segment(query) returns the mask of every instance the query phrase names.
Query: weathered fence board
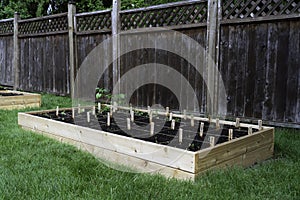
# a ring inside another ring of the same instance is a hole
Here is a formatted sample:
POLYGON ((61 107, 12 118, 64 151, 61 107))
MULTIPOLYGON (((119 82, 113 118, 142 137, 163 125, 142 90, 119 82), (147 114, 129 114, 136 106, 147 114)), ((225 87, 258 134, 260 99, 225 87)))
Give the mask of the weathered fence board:
POLYGON ((227 91, 228 111, 229 115, 253 118, 261 118, 265 120, 281 122, 295 122, 299 118, 300 112, 297 108, 297 100, 300 94, 298 92, 299 67, 300 43, 299 36, 300 22, 296 20, 284 21, 264 23, 222 25, 221 30, 220 66, 227 91))
POLYGON ((1 36, 0 34, 0 84, 3 85, 13 86, 14 84, 14 70, 12 60, 13 62, 13 37, 11 36, 1 36))

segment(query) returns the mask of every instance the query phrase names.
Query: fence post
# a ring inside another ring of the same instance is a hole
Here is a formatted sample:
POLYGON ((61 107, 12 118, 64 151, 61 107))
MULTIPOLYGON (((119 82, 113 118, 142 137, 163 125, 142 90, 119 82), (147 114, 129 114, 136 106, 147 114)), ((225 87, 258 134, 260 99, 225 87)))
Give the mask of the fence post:
POLYGON ((221 14, 220 9, 221 4, 221 0, 208 0, 208 5, 207 28, 207 65, 207 71, 208 77, 207 86, 208 90, 207 95, 207 110, 206 112, 210 115, 215 116, 218 112, 218 83, 217 72, 216 70, 218 66, 219 58, 219 44, 220 24, 219 19, 221 14))
POLYGON ((120 52, 120 36, 117 35, 120 33, 121 28, 120 13, 121 1, 119 0, 113 0, 113 6, 111 15, 112 17, 112 39, 113 37, 112 44, 112 55, 114 60, 113 65, 113 87, 115 86, 120 77, 120 60, 119 56, 120 52))
POLYGON ((70 76, 70 91, 72 99, 73 99, 74 95, 74 91, 75 73, 76 60, 75 51, 74 32, 75 30, 74 21, 74 17, 76 13, 76 9, 75 2, 71 0, 68 4, 68 31, 69 31, 68 35, 69 39, 69 58, 70 76))
POLYGON ((19 49, 18 34, 18 21, 20 18, 19 12, 18 14, 17 11, 14 15, 14 27, 13 44, 13 60, 14 78, 14 90, 17 90, 19 86, 19 81, 20 65, 19 61, 20 55, 19 49))

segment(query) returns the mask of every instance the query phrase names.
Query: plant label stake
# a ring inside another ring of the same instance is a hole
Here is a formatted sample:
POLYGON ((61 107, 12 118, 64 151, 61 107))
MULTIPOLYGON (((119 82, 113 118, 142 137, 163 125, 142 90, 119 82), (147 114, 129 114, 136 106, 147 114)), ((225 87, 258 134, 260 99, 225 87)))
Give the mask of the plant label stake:
POLYGON ((263 130, 262 124, 262 120, 258 120, 258 128, 259 130, 263 130))
POLYGON ((236 118, 235 126, 236 128, 240 128, 240 118, 236 118))
POLYGON ((117 102, 113 102, 113 112, 116 112, 117 110, 117 106, 118 106, 117 102))
POLYGON ((183 141, 183 129, 181 128, 179 128, 179 137, 178 137, 180 145, 183 141))
POLYGON ((96 109, 94 105, 92 109, 92 114, 95 115, 96 113, 96 109))
POLYGON ((251 125, 249 128, 248 126, 248 135, 251 135, 253 132, 251 125))
POLYGON ((217 117, 216 119, 216 129, 219 129, 220 127, 219 119, 217 117))
POLYGON ((107 126, 110 126, 110 112, 108 112, 107 115, 107 126))
POLYGON ((211 147, 215 146, 215 137, 214 136, 210 136, 209 141, 210 139, 209 143, 210 141, 210 145, 211 147))
POLYGON ((174 118, 171 122, 171 129, 174 130, 175 128, 175 122, 174 118))
POLYGON ((131 108, 130 114, 131 118, 131 122, 134 122, 134 113, 132 109, 131 108))
POLYGON ((131 130, 131 125, 130 118, 127 118, 127 129, 130 130, 131 130))
POLYGON ((233 139, 233 129, 229 129, 228 135, 228 139, 229 141, 233 139))
POLYGON ((113 114, 113 106, 111 104, 110 109, 110 113, 109 111, 111 118, 113 114))
POLYGON ((194 117, 195 116, 191 115, 191 126, 194 127, 194 117))
POLYGON ((153 116, 152 111, 150 111, 149 116, 149 121, 151 124, 153 116))
POLYGON ((76 108, 72 107, 72 117, 74 120, 75 116, 75 109, 76 108))
POLYGON ((78 114, 82 113, 81 112, 80 104, 78 104, 78 114))
POLYGON ((90 112, 87 112, 87 121, 89 124, 90 120, 90 112))
POLYGON ((201 122, 200 127, 200 132, 199 133, 200 137, 203 137, 204 131, 204 124, 205 123, 201 122))
POLYGON ((150 136, 153 136, 154 134, 154 124, 155 126, 154 122, 151 122, 150 125, 150 136))
POLYGON ((172 121, 173 115, 172 111, 169 115, 169 121, 172 121))
POLYGON ((147 106, 148 113, 150 116, 151 107, 149 106, 147 106))
POLYGON ((166 116, 170 115, 169 114, 169 107, 166 107, 166 116))
POLYGON ((57 106, 56 109, 56 116, 60 115, 59 114, 59 106, 57 106))
POLYGON ((102 103, 98 102, 98 112, 102 111, 101 110, 101 104, 102 103))
POLYGON ((183 115, 185 121, 187 118, 186 109, 183 110, 183 114, 184 116, 183 115))

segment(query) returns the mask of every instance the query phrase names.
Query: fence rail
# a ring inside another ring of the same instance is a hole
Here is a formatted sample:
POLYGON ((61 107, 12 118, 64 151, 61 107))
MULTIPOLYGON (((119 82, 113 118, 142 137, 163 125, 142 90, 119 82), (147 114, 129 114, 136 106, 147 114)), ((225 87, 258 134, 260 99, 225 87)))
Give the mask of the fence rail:
MULTIPOLYGON (((215 58, 226 87, 227 97, 227 109, 230 116, 237 116, 253 119, 261 118, 273 124, 296 127, 300 128, 300 56, 300 0, 190 0, 138 9, 119 11, 120 35, 137 39, 145 34, 156 34, 160 37, 165 37, 163 31, 159 34, 154 31, 153 27, 161 27, 176 30, 191 37, 205 48, 211 50, 215 49, 215 58), (211 8, 208 5, 219 6, 211 8), (209 45, 209 41, 216 42, 209 45)), ((105 10, 96 12, 84 13, 65 13, 38 18, 22 20, 17 18, 0 20, 0 84, 13 86, 16 82, 19 89, 30 91, 47 92, 66 95, 71 93, 71 73, 78 70, 85 57, 99 44, 111 36, 114 29, 111 10, 105 10), (74 51, 70 49, 70 41, 74 41, 74 51), (17 66, 19 68, 17 80, 14 80, 17 66), (74 16, 74 23, 70 23, 70 14, 74 16), (13 62, 14 56, 18 55, 17 62, 13 62), (74 61, 76 69, 71 69, 74 61)), ((175 55, 159 50, 148 49, 129 53, 120 58, 121 67, 119 73, 123 73, 140 64, 146 63, 153 59, 160 63, 170 66, 184 74, 195 90, 200 101, 200 111, 207 112, 207 97, 206 86, 202 78, 193 72, 193 68, 183 60, 175 55)), ((176 104, 176 98, 165 88, 153 85, 148 85, 139 89, 133 96, 133 102, 140 106, 150 105, 154 98, 164 105, 176 104)), ((104 87, 111 87, 115 75, 112 69, 98 82, 104 87)), ((201 55, 204 62, 205 70, 210 70, 205 55, 201 55)))

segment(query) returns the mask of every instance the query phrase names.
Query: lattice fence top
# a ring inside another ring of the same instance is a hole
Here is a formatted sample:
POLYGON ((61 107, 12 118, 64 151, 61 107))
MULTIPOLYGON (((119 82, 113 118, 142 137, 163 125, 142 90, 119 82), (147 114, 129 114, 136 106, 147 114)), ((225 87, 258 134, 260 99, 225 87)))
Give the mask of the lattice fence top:
POLYGON ((14 30, 14 28, 13 19, 11 20, 0 21, 0 34, 13 34, 14 30))
POLYGON ((79 32, 91 31, 104 30, 110 30, 111 28, 111 11, 107 10, 105 11, 97 12, 89 14, 80 14, 76 15, 76 31, 79 32))
POLYGON ((62 14, 58 15, 53 15, 50 17, 39 18, 28 20, 23 20, 19 22, 19 34, 22 35, 38 34, 49 33, 53 33, 57 32, 68 31, 68 21, 67 14, 62 14))
POLYGON ((205 23, 207 19, 207 1, 196 1, 192 3, 171 4, 168 6, 155 6, 143 9, 138 9, 129 11, 125 11, 121 12, 121 29, 124 30, 153 27, 161 27, 183 25, 205 23))
POLYGON ((300 1, 298 0, 223 0, 223 19, 227 19, 248 18, 263 17, 272 16, 285 15, 300 14, 300 1))

